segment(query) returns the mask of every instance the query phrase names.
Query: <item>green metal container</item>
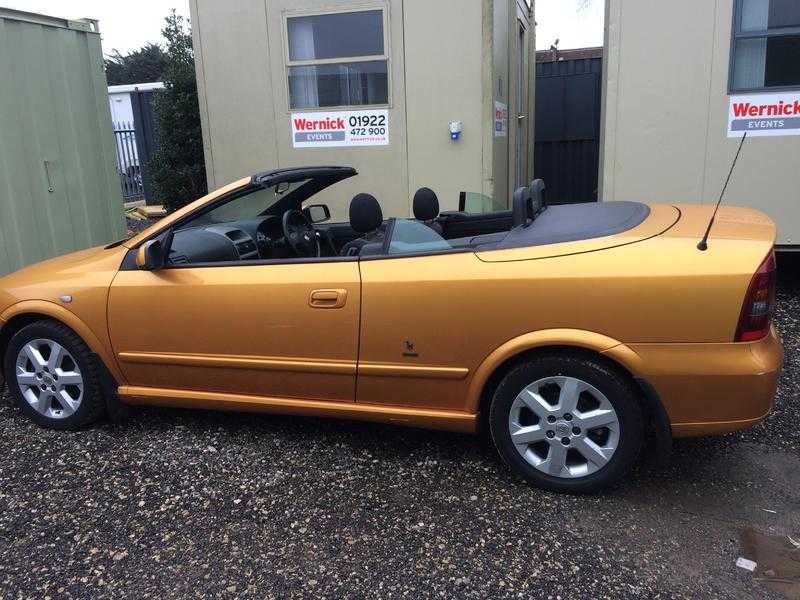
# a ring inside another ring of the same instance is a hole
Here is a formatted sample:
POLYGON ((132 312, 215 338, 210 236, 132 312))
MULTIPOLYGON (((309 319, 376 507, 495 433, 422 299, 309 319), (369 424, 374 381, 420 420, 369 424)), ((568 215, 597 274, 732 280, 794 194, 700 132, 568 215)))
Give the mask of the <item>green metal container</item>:
POLYGON ((99 30, 95 21, 72 21, 0 8, 0 275, 16 270, 28 264, 71 251, 105 243, 124 237, 125 225, 120 184, 116 169, 114 144, 99 30))

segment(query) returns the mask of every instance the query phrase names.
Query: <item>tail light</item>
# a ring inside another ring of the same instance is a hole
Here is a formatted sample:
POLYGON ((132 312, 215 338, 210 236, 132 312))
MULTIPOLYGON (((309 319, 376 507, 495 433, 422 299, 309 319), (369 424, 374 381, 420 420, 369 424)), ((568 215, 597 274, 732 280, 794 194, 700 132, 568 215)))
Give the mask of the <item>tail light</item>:
POLYGON ((763 262, 754 276, 747 291, 738 326, 735 341, 740 342, 749 342, 762 339, 769 334, 770 327, 775 305, 776 279, 777 279, 775 255, 773 251, 763 262))

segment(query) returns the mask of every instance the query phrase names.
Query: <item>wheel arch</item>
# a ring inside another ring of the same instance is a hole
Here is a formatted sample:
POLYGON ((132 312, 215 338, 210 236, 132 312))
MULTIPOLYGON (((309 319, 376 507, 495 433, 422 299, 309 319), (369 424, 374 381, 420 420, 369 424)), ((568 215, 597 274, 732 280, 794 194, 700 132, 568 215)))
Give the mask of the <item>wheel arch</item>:
POLYGON ((577 353, 598 360, 624 375, 635 388, 645 411, 645 416, 654 436, 657 454, 663 463, 671 453, 672 432, 669 418, 654 388, 640 376, 640 357, 626 345, 605 335, 581 330, 560 329, 535 332, 518 337, 504 344, 491 353, 478 368, 470 384, 468 410, 478 414, 479 428, 485 432, 488 408, 497 387, 508 372, 521 362, 533 359, 539 355, 561 352, 577 353))
POLYGON ((116 381, 122 381, 122 377, 116 364, 106 347, 97 336, 77 315, 54 303, 46 301, 25 301, 14 305, 5 310, 0 316, 0 359, 5 356, 7 346, 14 334, 29 324, 41 320, 53 320, 69 328, 80 337, 116 381))
POLYGON ((467 410, 474 413, 480 411, 488 387, 495 386, 501 378, 518 362, 533 354, 556 350, 570 350, 594 352, 599 355, 608 350, 620 346, 621 342, 602 334, 580 330, 568 329, 552 329, 524 334, 508 341, 490 353, 478 367, 469 385, 468 394, 467 410))

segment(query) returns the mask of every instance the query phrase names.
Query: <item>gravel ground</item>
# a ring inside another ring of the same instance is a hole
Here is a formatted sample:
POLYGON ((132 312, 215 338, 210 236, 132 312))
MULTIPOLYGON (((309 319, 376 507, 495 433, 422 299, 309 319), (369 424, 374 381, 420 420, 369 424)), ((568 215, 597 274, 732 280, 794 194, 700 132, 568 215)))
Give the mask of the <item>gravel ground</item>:
POLYGON ((70 434, 37 429, 5 398, 0 404, 0 595, 4 598, 424 598, 780 598, 735 565, 741 531, 751 528, 774 536, 800 535, 800 400, 798 396, 800 327, 800 279, 795 268, 786 270, 780 293, 778 322, 788 351, 775 414, 751 431, 719 438, 677 442, 672 466, 659 470, 643 467, 617 489, 596 498, 561 496, 536 491, 509 475, 486 443, 468 436, 345 422, 156 409, 138 410, 125 422, 70 434))

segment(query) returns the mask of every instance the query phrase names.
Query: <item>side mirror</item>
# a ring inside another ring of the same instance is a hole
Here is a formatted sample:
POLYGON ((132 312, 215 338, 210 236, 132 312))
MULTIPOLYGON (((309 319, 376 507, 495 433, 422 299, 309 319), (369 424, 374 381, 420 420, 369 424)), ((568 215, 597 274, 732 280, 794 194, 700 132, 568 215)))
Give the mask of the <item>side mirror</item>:
POLYGON ((311 205, 304 209, 304 213, 311 223, 316 224, 328 221, 331 217, 330 211, 327 205, 311 205))
POLYGON ((136 262, 137 268, 141 270, 152 271, 160 269, 164 266, 164 255, 162 242, 159 240, 150 240, 139 247, 136 256, 136 262))

